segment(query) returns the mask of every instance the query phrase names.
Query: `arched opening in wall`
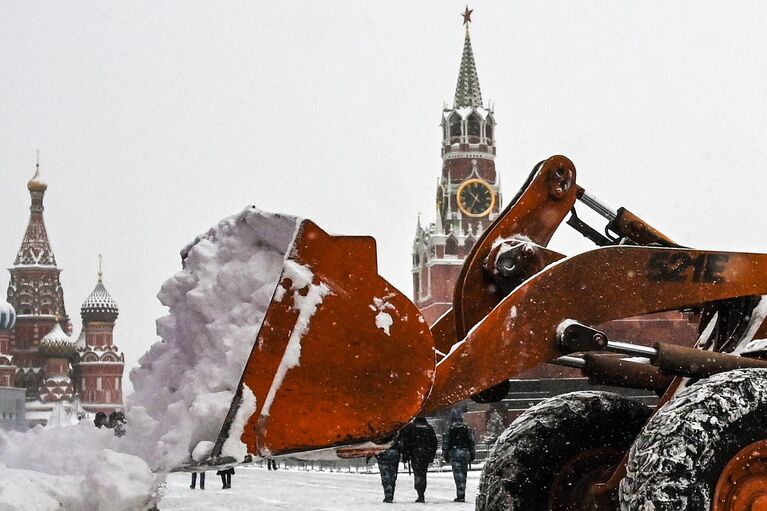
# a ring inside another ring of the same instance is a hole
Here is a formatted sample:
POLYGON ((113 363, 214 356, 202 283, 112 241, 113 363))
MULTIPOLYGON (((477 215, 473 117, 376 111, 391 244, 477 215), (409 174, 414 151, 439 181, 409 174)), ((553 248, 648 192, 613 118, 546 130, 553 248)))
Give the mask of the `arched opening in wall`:
POLYGON ((487 140, 487 143, 491 145, 493 144, 494 128, 494 122, 493 124, 492 118, 488 118, 488 119, 485 126, 485 136, 487 140))
POLYGON ((87 353, 83 356, 82 361, 87 363, 90 362, 98 362, 98 356, 95 354, 91 352, 92 353, 87 353))
MULTIPOLYGON (((29 313, 31 313, 31 305, 34 301, 32 295, 26 292, 23 292, 18 295, 18 303, 21 304, 25 304, 30 311, 29 313)), ((24 308, 23 305, 22 308, 24 308)))
POLYGON ((465 241, 464 248, 465 246, 465 253, 468 255, 473 248, 476 242, 476 241, 473 236, 469 236, 465 241))
POLYGON ((37 394, 39 390, 40 385, 37 376, 31 372, 24 375, 21 386, 26 388, 26 398, 34 398, 37 394))
POLYGON ((469 138, 469 143, 478 143, 480 135, 481 129, 481 119, 476 113, 472 113, 469 117, 467 123, 467 131, 469 138))
POLYGON ((457 114, 453 114, 450 118, 450 142, 453 143, 460 142, 461 132, 461 117, 457 114))
POLYGON ((458 255, 458 243, 454 236, 451 234, 447 239, 445 243, 445 255, 458 255))
POLYGON ((104 362, 118 362, 117 357, 110 353, 108 353, 103 355, 101 360, 104 362))

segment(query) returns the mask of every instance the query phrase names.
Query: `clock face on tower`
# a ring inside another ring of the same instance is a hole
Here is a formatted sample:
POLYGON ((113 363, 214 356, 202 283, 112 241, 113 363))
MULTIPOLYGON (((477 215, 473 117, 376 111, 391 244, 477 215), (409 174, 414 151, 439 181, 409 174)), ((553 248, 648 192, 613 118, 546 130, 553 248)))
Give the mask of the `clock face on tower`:
POLYGON ((479 179, 470 179, 461 184, 457 191, 457 199, 458 205, 463 214, 472 217, 479 217, 487 215, 491 212, 495 202, 495 193, 491 186, 483 180, 479 179))

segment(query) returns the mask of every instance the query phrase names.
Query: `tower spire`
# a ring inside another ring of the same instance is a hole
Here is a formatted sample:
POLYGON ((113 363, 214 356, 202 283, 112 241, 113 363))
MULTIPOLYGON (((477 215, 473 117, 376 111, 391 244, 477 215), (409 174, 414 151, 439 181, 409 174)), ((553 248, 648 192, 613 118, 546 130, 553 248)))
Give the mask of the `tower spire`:
POLYGON ((480 87, 473 54, 469 29, 469 25, 471 21, 470 17, 473 12, 467 6, 464 13, 460 14, 463 16, 465 29, 465 39, 456 90, 454 100, 454 108, 467 107, 482 107, 482 100, 480 87))
POLYGON ((102 254, 100 254, 98 255, 99 261, 98 281, 98 282, 102 282, 103 273, 102 268, 102 254))
POLYGON ((20 248, 13 266, 29 265, 56 266, 56 261, 49 243, 48 237, 43 218, 43 201, 47 185, 40 176, 39 151, 38 152, 35 173, 27 184, 31 199, 30 214, 30 219, 20 248))

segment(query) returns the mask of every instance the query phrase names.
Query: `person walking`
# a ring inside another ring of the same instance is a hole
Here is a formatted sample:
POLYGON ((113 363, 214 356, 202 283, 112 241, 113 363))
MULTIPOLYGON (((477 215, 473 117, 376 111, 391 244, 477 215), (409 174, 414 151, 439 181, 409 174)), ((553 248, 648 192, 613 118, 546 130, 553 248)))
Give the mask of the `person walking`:
POLYGON ((451 424, 443 436, 442 447, 443 459, 451 464, 453 474, 456 487, 457 496, 453 501, 460 502, 465 502, 465 496, 468 467, 469 463, 474 461, 476 453, 475 447, 475 443, 472 430, 463 421, 462 415, 458 409, 451 410, 451 424))
POLYGON ((401 443, 399 435, 397 435, 392 442, 391 446, 387 449, 376 455, 376 459, 384 492, 383 503, 392 503, 397 479, 400 459, 401 443))
POLYGON ((231 489, 231 477, 235 472, 233 467, 217 471, 217 475, 221 476, 222 484, 222 489, 231 489))
MULTIPOLYGON (((198 474, 200 474, 199 481, 200 482, 199 486, 201 490, 205 490, 205 472, 203 471, 198 474)), ((190 488, 195 490, 197 479, 198 472, 192 472, 191 477, 191 483, 190 488)))
POLYGON ((105 426, 107 426, 108 422, 107 415, 103 412, 97 412, 94 419, 94 424, 97 428, 101 428, 105 426))
POLYGON ((424 418, 419 417, 402 429, 400 433, 402 440, 402 461, 410 461, 414 476, 414 486, 418 496, 415 502, 425 503, 425 492, 427 484, 427 472, 429 464, 433 461, 437 450, 437 438, 433 428, 424 418))

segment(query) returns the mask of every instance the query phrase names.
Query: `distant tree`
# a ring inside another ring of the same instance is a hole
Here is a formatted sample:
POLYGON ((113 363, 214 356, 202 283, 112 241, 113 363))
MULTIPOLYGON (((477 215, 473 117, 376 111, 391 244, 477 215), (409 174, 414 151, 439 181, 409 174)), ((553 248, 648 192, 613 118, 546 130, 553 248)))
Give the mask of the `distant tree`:
POLYGON ((482 438, 483 442, 490 445, 493 445, 506 428, 503 418, 497 409, 492 409, 488 420, 486 433, 482 438))

